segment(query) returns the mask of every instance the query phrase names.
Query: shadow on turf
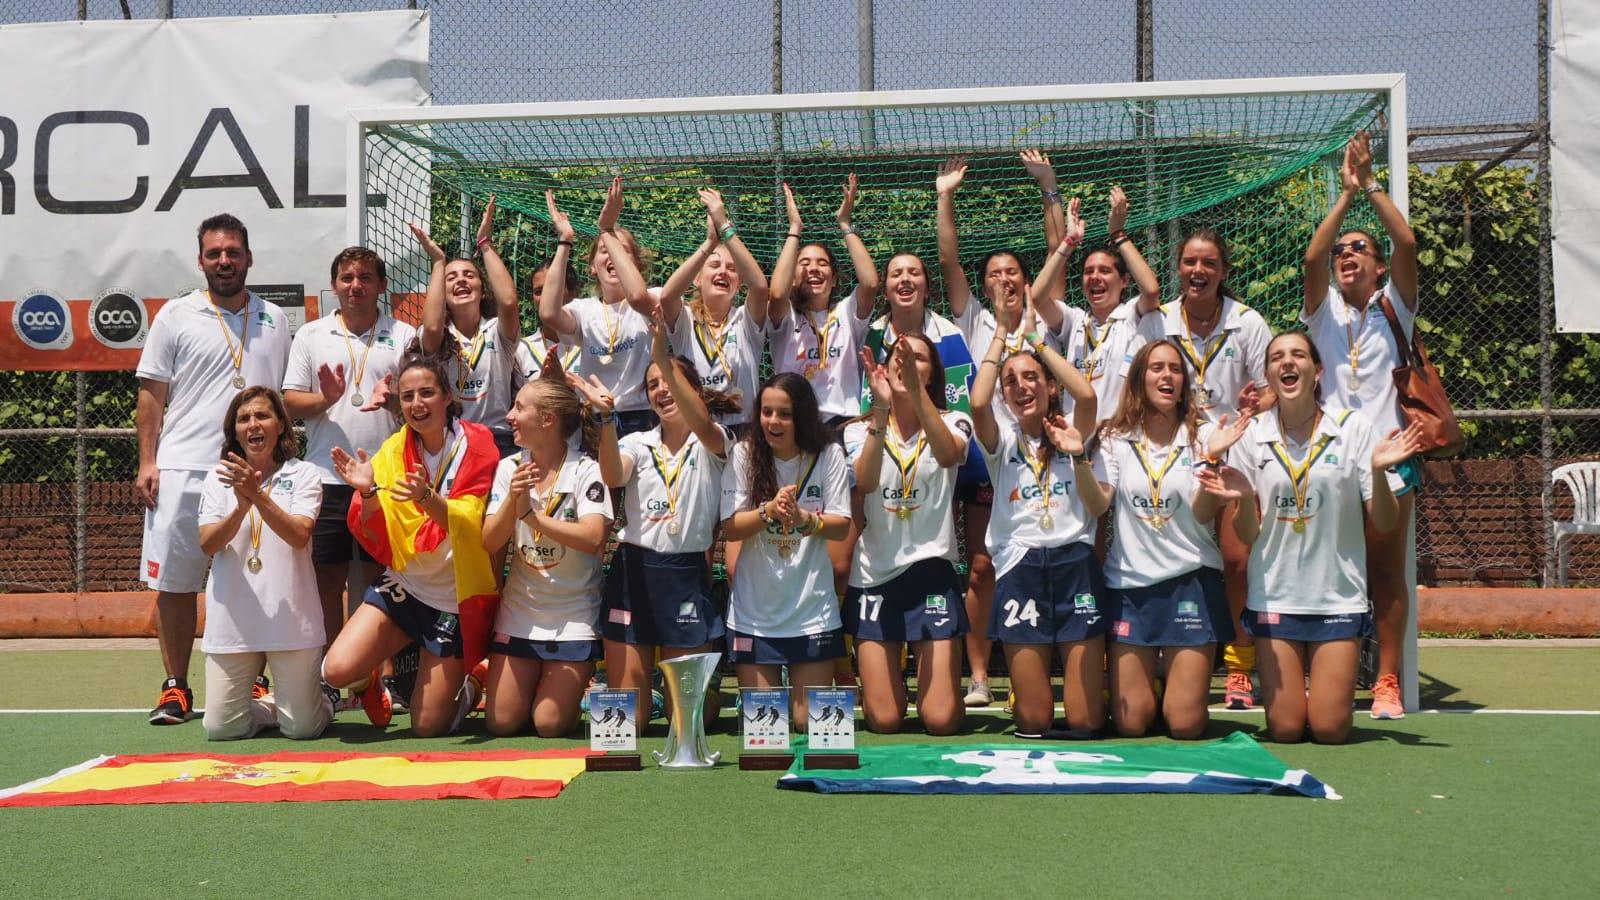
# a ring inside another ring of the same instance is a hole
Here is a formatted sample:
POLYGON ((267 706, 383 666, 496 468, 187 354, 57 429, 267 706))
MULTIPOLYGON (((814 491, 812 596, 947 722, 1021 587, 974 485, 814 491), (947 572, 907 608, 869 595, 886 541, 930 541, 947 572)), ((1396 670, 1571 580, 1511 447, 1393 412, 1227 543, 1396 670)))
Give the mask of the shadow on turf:
POLYGON ((1462 699, 1457 696, 1462 688, 1425 673, 1419 673, 1419 699, 1423 708, 1434 709, 1465 710, 1484 709, 1485 704, 1462 699))

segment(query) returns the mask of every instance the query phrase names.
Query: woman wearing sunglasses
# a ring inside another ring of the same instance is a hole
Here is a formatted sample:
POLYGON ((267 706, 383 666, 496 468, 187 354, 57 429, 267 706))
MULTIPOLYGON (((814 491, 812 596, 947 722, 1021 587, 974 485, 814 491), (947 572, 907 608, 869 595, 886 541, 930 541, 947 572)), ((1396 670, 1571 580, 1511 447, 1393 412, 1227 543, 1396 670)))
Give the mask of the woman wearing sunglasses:
MULTIPOLYGON (((1412 336, 1418 300, 1416 237, 1402 213, 1373 176, 1369 135, 1361 131, 1347 143, 1342 169, 1342 192, 1312 237, 1305 256, 1304 305, 1300 316, 1321 357, 1329 362, 1322 380, 1330 405, 1362 411, 1380 437, 1404 426, 1392 372, 1404 359, 1383 309, 1385 298, 1408 342, 1412 336), (1389 239, 1388 256, 1374 234, 1360 229, 1340 231, 1353 202, 1364 193, 1389 239)), ((1394 538, 1409 532, 1421 474, 1420 459, 1413 457, 1393 467, 1386 477, 1398 501, 1397 531, 1379 532, 1369 521, 1365 530, 1367 573, 1380 654, 1371 710, 1372 718, 1401 718, 1405 714, 1397 679, 1409 603, 1406 563, 1407 541, 1394 538)))

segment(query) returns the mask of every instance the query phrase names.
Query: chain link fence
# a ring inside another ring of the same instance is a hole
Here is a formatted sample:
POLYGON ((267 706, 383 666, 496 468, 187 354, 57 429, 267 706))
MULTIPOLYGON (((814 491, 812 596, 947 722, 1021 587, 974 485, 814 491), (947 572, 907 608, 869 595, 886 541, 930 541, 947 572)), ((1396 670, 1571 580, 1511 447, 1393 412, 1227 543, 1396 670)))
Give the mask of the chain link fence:
MULTIPOLYGON (((531 7, 478 0, 0 0, 0 25, 63 20, 301 14, 420 7, 432 12, 431 76, 437 104, 923 88, 1332 74, 1396 70, 1408 73, 1412 163, 1411 211, 1422 251, 1421 329, 1471 436, 1461 459, 1428 464, 1429 483, 1418 504, 1418 557, 1423 584, 1552 584, 1556 558, 1548 522, 1571 517, 1571 498, 1550 477, 1564 463, 1600 457, 1600 339, 1555 332, 1549 280, 1547 107, 1542 101, 1549 0, 1406 0, 1354 14, 1310 0, 1022 0, 939 5, 903 0, 745 0, 713 6, 681 0, 625 0, 531 7)), ((0 592, 137 589, 140 521, 131 485, 137 457, 132 427, 135 383, 131 373, 0 373, 0 566, 0 592)), ((1600 539, 1571 544, 1571 584, 1600 585, 1600 539)))

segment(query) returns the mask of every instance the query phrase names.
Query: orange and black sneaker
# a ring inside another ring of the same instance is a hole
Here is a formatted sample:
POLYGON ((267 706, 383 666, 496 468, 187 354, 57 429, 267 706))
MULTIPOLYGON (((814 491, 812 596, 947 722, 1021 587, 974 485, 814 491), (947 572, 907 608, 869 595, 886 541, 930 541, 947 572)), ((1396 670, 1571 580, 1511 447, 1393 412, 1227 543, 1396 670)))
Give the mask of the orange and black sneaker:
POLYGON ((1249 710, 1255 705, 1252 683, 1248 671, 1229 671, 1226 679, 1224 700, 1226 708, 1232 710, 1249 710))
POLYGON ((183 679, 172 677, 164 681, 157 705, 150 713, 149 722, 153 725, 170 725, 181 724, 189 720, 193 714, 193 695, 183 679))
POLYGON ((261 700, 270 694, 270 682, 266 676, 263 674, 255 677, 252 689, 252 699, 261 700))
POLYGON ((483 710, 485 705, 487 676, 488 670, 488 661, 486 657, 477 663, 467 676, 471 680, 476 691, 477 700, 473 707, 474 711, 483 710))
POLYGON ((381 728, 388 726, 392 719, 392 702, 381 675, 381 668, 374 670, 367 686, 360 695, 361 705, 371 723, 381 728))

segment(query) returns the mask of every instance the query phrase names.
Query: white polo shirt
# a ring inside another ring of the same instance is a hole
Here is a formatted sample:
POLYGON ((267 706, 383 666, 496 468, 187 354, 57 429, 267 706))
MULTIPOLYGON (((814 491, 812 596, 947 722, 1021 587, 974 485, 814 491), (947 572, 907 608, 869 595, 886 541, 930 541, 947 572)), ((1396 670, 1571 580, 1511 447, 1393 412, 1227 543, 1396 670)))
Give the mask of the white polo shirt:
MULTIPOLYGON (((535 502, 560 522, 577 522, 591 515, 600 515, 609 523, 612 519, 610 494, 601 481, 598 464, 592 458, 568 452, 548 497, 521 499, 512 539, 510 573, 502 590, 495 626, 496 633, 527 640, 542 641, 594 640, 598 637, 595 627, 600 607, 601 554, 582 553, 553 540, 548 534, 536 534, 523 517, 535 502)), ((504 505, 515 469, 529 459, 526 450, 500 460, 486 511, 493 515, 504 505)))
POLYGON ((1136 300, 1128 300, 1120 304, 1110 312, 1104 322, 1096 322, 1091 314, 1081 313, 1075 325, 1069 319, 1063 321, 1063 329, 1056 334, 1057 341, 1064 347, 1063 354, 1091 383, 1097 398, 1097 419, 1103 421, 1112 418, 1117 412, 1134 356, 1148 340, 1140 332, 1136 300))
POLYGON ((1178 345, 1201 409, 1202 417, 1211 422, 1217 422, 1222 415, 1236 416, 1238 395, 1246 385, 1253 382, 1265 390, 1265 353, 1272 336, 1270 328, 1260 314, 1226 295, 1222 300, 1220 323, 1207 338, 1190 340, 1181 309, 1181 301, 1175 300, 1162 305, 1160 312, 1142 317, 1138 327, 1146 342, 1167 339, 1178 345), (1203 380, 1197 371, 1196 358, 1202 361, 1209 359, 1203 380))
POLYGON ((1371 457, 1375 444, 1372 426, 1360 413, 1326 408, 1309 446, 1292 443, 1283 448, 1277 407, 1255 418, 1248 433, 1230 450, 1230 465, 1244 472, 1253 484, 1261 509, 1261 530, 1250 550, 1247 607, 1258 612, 1324 615, 1359 613, 1368 611, 1364 503, 1372 497, 1371 457), (1293 465, 1303 465, 1309 454, 1315 457, 1309 468, 1303 513, 1298 508, 1289 475, 1274 453, 1275 446, 1285 450, 1293 465), (1294 531, 1294 519, 1304 515, 1305 531, 1294 531))
MULTIPOLYGON (((214 654, 300 650, 324 645, 325 637, 323 618, 309 545, 293 549, 253 510, 260 525, 259 554, 261 569, 252 573, 246 564, 252 553, 252 513, 247 513, 234 537, 214 555, 205 588, 206 616, 201 651, 214 654)), ((265 490, 275 504, 293 516, 315 519, 321 504, 322 484, 316 467, 302 460, 287 460, 271 477, 265 490)), ((201 495, 198 520, 200 527, 224 521, 237 507, 237 496, 214 471, 206 476, 201 495)))
MULTIPOLYGON (((1089 518, 1075 487, 1075 468, 1069 456, 1055 451, 1046 470, 1036 476, 1029 460, 1038 460, 1039 441, 1027 437, 1017 428, 1001 429, 993 454, 979 442, 994 485, 994 499, 985 539, 996 568, 996 578, 1004 575, 1020 561, 1029 549, 1058 547, 1075 542, 1093 544, 1097 520, 1089 518), (1041 520, 1046 509, 1050 515, 1050 528, 1044 528, 1041 520)), ((1091 457, 1091 468, 1100 482, 1106 478, 1100 458, 1091 457)))
POLYGON ((1198 522, 1191 509, 1199 488, 1194 476, 1212 426, 1202 425, 1197 439, 1191 443, 1187 427, 1180 426, 1172 444, 1160 447, 1150 446, 1141 435, 1108 435, 1100 441, 1094 452, 1105 473, 1105 483, 1113 492, 1113 539, 1106 558, 1105 573, 1109 588, 1141 588, 1206 567, 1221 570, 1222 562, 1211 521, 1198 522), (1159 484, 1159 498, 1151 485, 1159 484))
POLYGON ((340 315, 328 315, 305 324, 295 335, 282 388, 320 394, 319 367, 344 365, 346 388, 344 394, 327 410, 305 419, 306 433, 305 460, 317 467, 323 484, 343 484, 332 469, 331 452, 336 445, 352 453, 361 448, 374 455, 384 441, 399 428, 399 421, 387 408, 364 412, 360 407, 371 401, 376 386, 386 376, 396 376, 401 357, 417 333, 414 327, 382 313, 367 331, 357 335, 347 329, 340 315), (359 395, 363 403, 354 402, 359 395))
POLYGON ((743 305, 733 308, 721 329, 714 330, 695 321, 690 306, 685 303, 673 328, 671 342, 673 353, 692 359, 699 375, 701 388, 736 395, 742 407, 739 413, 717 416, 719 423, 727 425, 738 424, 753 420, 759 384, 759 373, 765 332, 761 324, 752 320, 743 305))
POLYGON ((797 313, 791 304, 786 303, 783 318, 767 330, 773 368, 777 373, 792 372, 806 377, 816 393, 823 418, 859 415, 862 383, 859 356, 865 341, 869 319, 856 317, 857 296, 853 293, 837 303, 825 315, 815 311, 797 313), (823 345, 819 350, 819 336, 823 345))
MULTIPOLYGON (((826 540, 819 535, 804 536, 775 523, 743 541, 734 576, 727 628, 753 636, 776 638, 798 637, 827 632, 842 627, 826 540)), ((838 444, 829 442, 817 457, 802 453, 789 460, 775 460, 777 485, 801 484, 797 505, 814 514, 851 515, 845 456, 838 444)), ((742 510, 753 509, 746 469, 747 443, 742 441, 735 445, 723 474, 721 512, 723 520, 742 510)))
POLYGON ((1402 364, 1403 356, 1378 300, 1379 294, 1387 294, 1407 343, 1412 339, 1416 314, 1408 309, 1392 282, 1386 282, 1380 292, 1369 298, 1363 310, 1354 309, 1344 301, 1336 286, 1330 285, 1327 296, 1314 315, 1306 317, 1302 308, 1300 319, 1305 325, 1322 359, 1324 370, 1322 381, 1324 401, 1329 405, 1362 411, 1380 437, 1404 426, 1397 389, 1392 376, 1393 370, 1402 364), (1355 371, 1350 366, 1352 345, 1358 348, 1355 371))
POLYGON ((513 373, 515 368, 515 344, 500 331, 498 316, 481 319, 476 339, 465 335, 447 321, 447 326, 457 343, 457 355, 447 362, 447 373, 454 381, 453 387, 462 406, 462 418, 484 425, 497 434, 509 433, 511 429, 505 418, 511 403, 513 373))
MULTIPOLYGON (((714 454, 692 432, 674 454, 663 445, 660 426, 650 430, 626 435, 619 440, 619 456, 628 480, 623 502, 626 518, 618 540, 663 553, 703 552, 711 546, 714 529, 719 520, 723 474, 727 459, 714 454), (675 520, 679 532, 672 534, 670 528, 675 520)), ((732 436, 724 429, 725 448, 734 445, 732 436)))
MULTIPOLYGON (((648 320, 624 300, 608 305, 595 296, 573 299, 565 307, 577 323, 577 331, 571 335, 562 334, 563 342, 570 337, 582 350, 582 370, 585 376, 595 375, 613 395, 617 412, 632 412, 650 409, 643 382, 651 359, 651 339, 648 320)), ((651 295, 659 299, 660 288, 650 288, 651 295)))
MULTIPOLYGON (((886 429, 878 484, 863 497, 865 524, 857 544, 849 581, 852 587, 867 588, 880 586, 899 576, 915 562, 942 557, 954 563, 958 558, 951 511, 959 464, 944 468, 935 460, 930 446, 918 444, 924 436, 921 429, 907 442, 892 423, 886 429), (902 476, 901 463, 908 464, 909 477, 902 476), (908 518, 901 518, 901 509, 910 511, 908 518)), ((854 465, 866 443, 868 422, 858 421, 846 426, 843 436, 847 460, 854 465)), ((964 443, 971 431, 970 419, 963 413, 945 411, 941 417, 956 438, 964 443)))
MULTIPOLYGON (((533 334, 524 334, 517 343, 514 354, 513 396, 527 382, 538 378, 551 345, 536 329, 533 334)), ((581 362, 582 355, 578 347, 569 341, 561 341, 554 345, 557 349, 563 372, 582 376, 581 362)))
POLYGON ((216 465, 221 454, 223 421, 232 400, 240 391, 232 382, 236 374, 242 375, 246 386, 263 386, 278 389, 283 382, 291 345, 290 322, 282 309, 251 293, 239 313, 231 313, 213 304, 207 291, 197 290, 164 303, 153 319, 135 375, 168 384, 168 393, 155 461, 159 469, 207 471, 216 465), (243 349, 241 368, 235 369, 233 359, 243 349))

